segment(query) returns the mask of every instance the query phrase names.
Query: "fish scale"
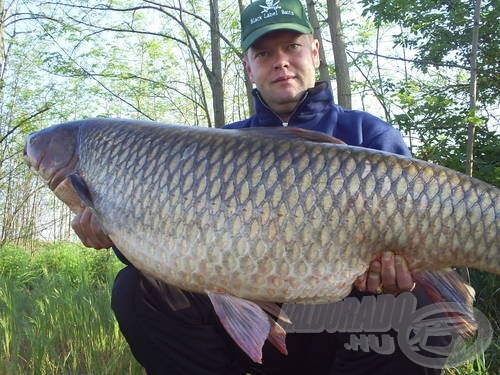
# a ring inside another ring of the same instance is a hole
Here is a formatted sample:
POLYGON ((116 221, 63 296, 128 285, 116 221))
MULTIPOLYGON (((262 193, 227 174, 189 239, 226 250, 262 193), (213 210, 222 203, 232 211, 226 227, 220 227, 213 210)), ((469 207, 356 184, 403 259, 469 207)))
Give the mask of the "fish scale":
POLYGON ((305 300, 309 302, 337 300, 345 296, 347 290, 330 287, 332 274, 342 273, 346 286, 365 271, 370 261, 386 249, 404 255, 413 269, 437 269, 459 264, 499 273, 498 224, 498 189, 454 171, 414 159, 343 145, 309 141, 307 136, 289 134, 290 130, 219 130, 162 125, 135 121, 98 119, 74 123, 79 158, 76 170, 87 184, 95 210, 104 228, 126 257, 141 269, 165 281, 193 291, 224 290, 233 295, 254 300, 289 302, 303 301, 302 297, 289 299, 295 288, 306 286, 311 293, 305 300))

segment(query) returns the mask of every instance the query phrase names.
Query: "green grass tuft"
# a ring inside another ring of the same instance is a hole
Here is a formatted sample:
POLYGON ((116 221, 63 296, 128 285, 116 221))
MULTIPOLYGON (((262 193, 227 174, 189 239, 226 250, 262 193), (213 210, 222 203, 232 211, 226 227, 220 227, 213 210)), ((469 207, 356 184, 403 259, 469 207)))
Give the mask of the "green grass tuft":
POLYGON ((120 333, 110 306, 110 293, 113 280, 121 265, 109 251, 95 251, 68 242, 43 246, 31 254, 22 248, 7 246, 0 248, 0 374, 141 374, 142 370, 133 358, 126 343, 120 333))

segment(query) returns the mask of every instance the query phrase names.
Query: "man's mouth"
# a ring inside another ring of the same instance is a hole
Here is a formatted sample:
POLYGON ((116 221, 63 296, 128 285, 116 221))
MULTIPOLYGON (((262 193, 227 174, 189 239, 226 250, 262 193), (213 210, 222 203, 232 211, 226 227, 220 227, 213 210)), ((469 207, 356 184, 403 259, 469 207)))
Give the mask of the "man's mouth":
POLYGON ((281 76, 275 79, 273 82, 274 83, 286 82, 293 79, 295 77, 292 75, 287 75, 285 76, 281 76))

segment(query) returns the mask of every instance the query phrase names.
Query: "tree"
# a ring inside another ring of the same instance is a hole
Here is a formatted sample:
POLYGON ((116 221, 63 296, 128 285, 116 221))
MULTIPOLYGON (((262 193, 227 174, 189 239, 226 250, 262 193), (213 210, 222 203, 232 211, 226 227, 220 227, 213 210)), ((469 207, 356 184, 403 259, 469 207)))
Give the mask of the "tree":
POLYGON ((132 2, 115 0, 105 4, 94 1, 72 3, 61 1, 44 3, 45 27, 63 38, 73 40, 76 47, 71 57, 48 56, 64 75, 71 71, 76 76, 91 78, 101 87, 99 91, 120 101, 125 109, 151 119, 166 119, 164 113, 175 113, 176 118, 184 118, 183 123, 196 124, 221 125, 225 123, 225 108, 228 100, 224 92, 223 77, 236 73, 234 69, 223 71, 223 67, 233 66, 236 57, 222 54, 221 43, 236 51, 231 39, 226 36, 227 30, 221 30, 219 18, 224 12, 219 11, 219 1, 193 1, 187 2, 173 1, 165 2, 148 0, 132 2), (149 90, 148 97, 153 91, 159 100, 164 94, 168 96, 160 107, 140 108, 139 104, 144 103, 139 92, 131 90, 140 87, 149 90), (145 59, 140 72, 136 70, 137 64, 117 64, 127 58, 134 60, 137 51, 143 51, 145 59), (87 67, 78 64, 77 54, 81 50, 83 63, 87 63, 92 59, 103 59, 102 63, 87 67), (122 55, 113 55, 113 60, 103 57, 113 49, 122 55), (127 86, 114 86, 111 82, 122 82, 125 78, 128 82, 127 86), (128 45, 119 47, 119 40, 128 45), (103 38, 108 43, 100 43, 103 38))
MULTIPOLYGON (((68 214, 23 166, 22 145, 28 132, 62 121, 95 116, 142 118, 189 125, 216 126, 247 117, 253 105, 252 86, 242 68, 239 44, 239 16, 244 2, 216 1, 142 0, 34 1, 0 0, 4 8, 0 22, 2 51, 0 65, 0 241, 9 241, 24 237, 53 238, 70 235, 68 214)), ((408 138, 415 156, 464 171, 467 163, 466 149, 468 125, 474 124, 474 176, 499 185, 500 137, 489 128, 491 106, 498 105, 498 43, 494 43, 498 29, 492 0, 483 0, 478 27, 477 72, 477 98, 474 112, 471 95, 471 46, 473 21, 469 4, 457 0, 433 2, 375 1, 365 0, 367 18, 359 18, 344 5, 342 32, 345 36, 346 68, 354 67, 347 76, 335 65, 336 81, 352 82, 353 94, 362 95, 361 108, 385 118, 399 127, 408 138), (394 46, 388 53, 382 38, 390 31, 395 31, 394 46)), ((334 70, 327 60, 332 58, 334 50, 342 50, 338 42, 328 43, 327 6, 334 3, 306 0, 316 36, 323 44, 322 79, 327 79, 326 70, 334 70)))
POLYGON ((20 26, 26 15, 19 11, 18 2, 14 0, 6 4, 3 0, 0 4, 0 42, 1 46, 0 55, 0 224, 0 245, 9 239, 19 239, 29 231, 29 221, 30 213, 26 212, 27 203, 36 189, 33 179, 29 176, 22 160, 22 140, 29 131, 33 129, 32 124, 40 120, 51 106, 48 96, 47 87, 42 85, 34 86, 33 81, 37 79, 37 74, 32 72, 32 66, 40 63, 37 47, 31 49, 29 59, 24 51, 28 50, 25 36, 29 34, 30 28, 20 26))
POLYGON ((219 16, 218 1, 210 0, 210 25, 212 69, 207 74, 212 90, 213 96, 214 120, 215 126, 219 127, 225 124, 224 105, 224 88, 222 76, 221 54, 220 45, 220 36, 221 34, 219 26, 219 16))
POLYGON ((329 69, 325 53, 324 45, 322 36, 321 27, 317 14, 315 6, 315 2, 312 0, 307 0, 307 4, 308 14, 310 21, 314 31, 314 36, 319 42, 319 58, 320 62, 319 71, 319 80, 327 82, 330 86, 330 78, 329 69))
MULTIPOLYGON (((489 133, 494 144, 498 139, 498 134, 492 133, 488 130, 489 106, 498 104, 499 79, 498 74, 500 64, 497 57, 500 48, 494 35, 498 35, 497 13, 493 1, 475 2, 476 12, 473 4, 459 0, 447 1, 424 1, 418 2, 362 0, 365 7, 364 14, 372 16, 376 25, 394 23, 400 27, 401 33, 395 36, 394 41, 395 45, 403 45, 415 52, 415 56, 411 61, 414 67, 427 76, 426 81, 435 81, 433 89, 428 83, 414 85, 418 80, 412 79, 397 85, 398 89, 393 91, 395 98, 399 98, 402 109, 406 113, 402 116, 397 116, 397 123, 408 132, 417 132, 423 144, 417 148, 417 156, 425 158, 431 154, 436 158, 436 152, 428 153, 433 142, 431 135, 449 129, 446 138, 438 137, 441 163, 464 171, 472 167, 472 142, 474 130, 482 134, 489 133), (465 153, 459 158, 462 162, 461 166, 456 166, 453 156, 458 149, 465 153), (477 72, 477 101, 473 99, 474 76, 477 72), (472 41, 474 32, 477 32, 477 56, 472 41), (457 135, 464 133, 464 129, 469 129, 469 139, 457 135), (417 88, 421 92, 410 93, 411 88, 417 88), (476 23, 481 12, 481 23, 476 23), (469 151, 465 151, 467 142, 469 151), (414 112, 417 107, 420 112, 414 112)), ((482 158, 486 157, 478 148, 475 157, 479 165, 483 164, 482 158)), ((495 177, 491 176, 488 180, 493 181, 495 177)))
POLYGON ((3 76, 5 61, 4 45, 3 38, 6 19, 7 14, 4 9, 4 0, 0 0, 0 102, 2 98, 3 87, 3 83, 4 81, 3 76))
POLYGON ((338 0, 327 1, 328 15, 328 23, 330 26, 330 32, 332 39, 332 46, 334 57, 336 75, 338 102, 341 106, 348 109, 352 109, 351 96, 351 85, 349 71, 349 67, 347 61, 346 50, 342 26, 340 6, 338 0))
MULTIPOLYGON (((469 105, 469 109, 474 116, 476 112, 477 76, 477 55, 478 47, 480 14, 481 2, 480 0, 474 0, 474 11, 471 46, 470 61, 470 74, 469 105)), ((470 121, 468 125, 467 150, 467 165, 466 170, 468 175, 472 176, 473 170, 474 146, 474 142, 476 126, 474 121, 470 121)))

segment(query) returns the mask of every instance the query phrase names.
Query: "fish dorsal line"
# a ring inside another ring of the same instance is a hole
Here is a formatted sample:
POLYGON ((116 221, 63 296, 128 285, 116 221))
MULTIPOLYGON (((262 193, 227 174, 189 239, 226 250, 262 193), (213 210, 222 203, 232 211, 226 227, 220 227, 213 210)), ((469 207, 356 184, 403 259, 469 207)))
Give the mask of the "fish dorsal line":
POLYGON ((321 132, 312 130, 295 127, 260 127, 258 128, 246 128, 236 129, 237 132, 259 135, 260 136, 272 136, 282 138, 295 139, 299 140, 316 142, 323 143, 340 144, 345 145, 346 143, 339 139, 321 132))

